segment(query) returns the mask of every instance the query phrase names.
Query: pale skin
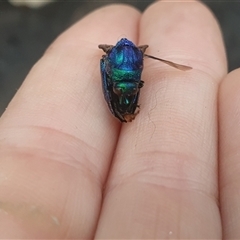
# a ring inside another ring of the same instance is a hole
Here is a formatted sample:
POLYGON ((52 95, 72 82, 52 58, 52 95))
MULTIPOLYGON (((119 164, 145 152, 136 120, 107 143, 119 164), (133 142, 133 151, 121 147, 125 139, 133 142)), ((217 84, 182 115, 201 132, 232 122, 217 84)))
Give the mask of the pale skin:
POLYGON ((239 162, 240 150, 240 69, 227 75, 226 56, 219 27, 210 11, 198 2, 181 2, 161 1, 150 6, 142 15, 130 6, 114 5, 99 9, 81 20, 61 35, 49 48, 44 55, 34 66, 1 118, 0 128, 0 236, 4 239, 16 238, 23 239, 62 239, 167 239, 219 239, 240 238, 240 166, 239 162), (99 65, 102 51, 97 48, 98 44, 114 44, 122 37, 126 37, 139 45, 148 44, 147 54, 192 67, 191 71, 181 71, 150 59, 146 59, 142 78, 145 82, 140 99, 141 111, 132 123, 122 124, 111 115, 104 100, 101 88, 99 65))

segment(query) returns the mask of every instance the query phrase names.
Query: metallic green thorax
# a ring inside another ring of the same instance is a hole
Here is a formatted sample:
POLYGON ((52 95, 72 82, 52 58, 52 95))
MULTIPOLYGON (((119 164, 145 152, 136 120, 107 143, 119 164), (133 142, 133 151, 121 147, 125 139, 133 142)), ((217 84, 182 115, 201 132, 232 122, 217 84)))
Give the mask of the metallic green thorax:
POLYGON ((136 79, 140 78, 141 74, 142 73, 138 70, 134 70, 118 69, 114 68, 113 70, 112 68, 112 77, 114 80, 115 81, 120 81, 136 79))

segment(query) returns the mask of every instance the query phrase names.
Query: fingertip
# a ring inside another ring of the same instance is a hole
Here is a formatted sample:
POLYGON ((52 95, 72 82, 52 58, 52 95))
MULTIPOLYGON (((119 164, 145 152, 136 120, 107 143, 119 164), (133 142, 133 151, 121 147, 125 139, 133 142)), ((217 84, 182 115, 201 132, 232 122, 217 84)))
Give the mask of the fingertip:
MULTIPOLYGON (((240 110, 240 104, 239 106, 240 98, 240 93, 239 95, 240 87, 240 68, 239 68, 232 71, 224 78, 223 79, 220 85, 219 92, 219 104, 220 126, 220 131, 224 129, 224 132, 220 132, 225 135, 225 129, 228 136, 229 132, 229 129, 233 127, 235 129, 232 134, 234 134, 239 131, 238 124, 238 114, 237 114, 240 110), (232 117, 227 117, 230 116, 232 117)), ((223 141, 226 138, 222 138, 223 141)))
POLYGON ((208 7, 199 1, 189 1, 185 2, 179 1, 168 1, 158 1, 154 3, 143 13, 140 24, 140 36, 141 43, 148 43, 150 47, 149 50, 150 54, 154 55, 158 54, 163 58, 165 58, 188 65, 196 69, 200 70, 212 76, 219 78, 226 74, 227 70, 226 55, 221 30, 215 17, 208 7))
POLYGON ((140 18, 140 12, 135 8, 129 5, 125 4, 111 4, 100 8, 88 14, 84 18, 77 22, 70 28, 58 37, 50 47, 50 49, 56 46, 64 44, 79 44, 79 42, 94 44, 94 46, 103 43, 110 43, 115 44, 122 36, 130 38, 135 42, 138 34, 138 21, 140 18), (131 31, 128 30, 131 29, 131 31))

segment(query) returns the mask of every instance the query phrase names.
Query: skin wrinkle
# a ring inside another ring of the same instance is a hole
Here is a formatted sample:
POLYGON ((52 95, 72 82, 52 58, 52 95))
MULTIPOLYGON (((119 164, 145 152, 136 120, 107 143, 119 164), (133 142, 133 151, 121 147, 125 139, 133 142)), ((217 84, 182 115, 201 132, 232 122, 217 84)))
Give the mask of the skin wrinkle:
MULTIPOLYGON (((82 173, 88 174, 91 178, 96 180, 94 182, 98 184, 98 185, 102 185, 105 180, 97 171, 97 168, 94 161, 89 159, 95 159, 100 157, 98 156, 105 156, 102 158, 106 158, 105 154, 96 148, 94 148, 81 139, 63 132, 57 129, 39 126, 21 126, 21 128, 18 127, 19 130, 25 132, 30 131, 34 137, 34 131, 37 133, 36 136, 44 135, 44 132, 48 132, 47 135, 51 135, 53 139, 65 139, 64 141, 68 142, 67 139, 70 139, 69 143, 75 142, 74 145, 71 144, 71 148, 68 150, 66 149, 67 152, 56 155, 57 149, 55 151, 47 149, 43 146, 38 145, 30 147, 26 145, 18 146, 13 145, 13 140, 10 140, 8 144, 6 137, 3 142, 0 137, 1 148, 3 152, 11 152, 11 150, 15 148, 15 150, 19 153, 29 152, 37 156, 41 156, 41 158, 46 159, 53 161, 57 161, 58 162, 82 171, 82 173), (80 146, 80 145, 85 147, 80 148, 84 151, 77 151, 77 157, 75 157, 71 154, 73 146, 80 146), (78 161, 81 159, 86 159, 83 161, 78 161), (48 156, 50 152, 52 156, 48 156), (55 138, 54 135, 58 136, 55 138), (90 152, 92 156, 89 155, 90 152)), ((14 128, 8 127, 8 129, 14 130, 14 128)), ((38 142, 41 141, 39 138, 38 142)))
POLYGON ((212 200, 215 204, 219 205, 218 202, 218 197, 208 193, 207 192, 202 189, 204 189, 204 185, 199 182, 188 179, 181 179, 172 177, 168 177, 158 176, 157 174, 153 175, 151 175, 152 179, 148 178, 148 181, 142 179, 147 176, 148 177, 150 173, 149 173, 148 169, 144 169, 146 170, 139 171, 130 176, 126 177, 125 177, 124 181, 120 182, 117 184, 106 189, 107 193, 105 191, 104 198, 105 198, 119 187, 122 187, 122 185, 126 185, 131 184, 131 182, 135 183, 139 183, 141 185, 145 185, 151 187, 151 186, 158 189, 157 192, 162 191, 161 189, 173 190, 177 192, 188 193, 197 193, 202 195, 212 200), (180 185, 185 186, 183 187, 189 186, 187 189, 179 187, 180 185), (194 185, 197 187, 192 187, 192 185, 194 185), (172 182, 170 183, 166 184, 168 183, 166 182, 172 182), (177 184, 172 184, 175 182, 177 184), (164 184, 161 183, 164 182, 164 184))
POLYGON ((208 171, 208 167, 202 164, 203 160, 200 165, 202 168, 198 167, 199 159, 194 161, 192 157, 188 157, 179 153, 166 153, 156 151, 156 153, 146 152, 144 157, 144 152, 139 153, 137 159, 141 167, 136 167, 133 172, 127 172, 128 166, 125 167, 125 171, 119 171, 114 180, 105 190, 110 192, 117 187, 122 184, 126 183, 132 179, 141 179, 141 177, 145 176, 144 179, 151 179, 148 177, 154 176, 154 178, 150 181, 154 181, 156 185, 162 186, 168 188, 169 188, 169 181, 171 181, 170 185, 174 185, 173 189, 179 190, 194 191, 201 192, 213 199, 217 202, 218 195, 216 190, 218 186, 212 185, 211 189, 206 189, 206 185, 208 177, 206 176, 212 175, 211 171, 208 171), (205 171, 204 172, 204 178, 200 171, 196 174, 201 176, 202 179, 204 179, 204 183, 195 180, 191 180, 192 177, 185 174, 189 170, 185 170, 184 174, 179 174, 181 177, 178 178, 176 172, 183 171, 186 165, 190 168, 188 163, 182 163, 188 159, 190 159, 186 162, 194 162, 194 169, 201 169, 204 167, 205 171), (154 155, 157 157, 155 162, 160 162, 158 161, 162 156, 171 155, 168 156, 170 164, 166 167, 165 164, 159 163, 160 164, 153 163, 154 155), (163 171, 169 173, 170 169, 172 170, 170 175, 166 176, 160 175, 158 169, 163 169, 165 166, 167 170, 163 171), (148 164, 144 164, 144 159, 145 157, 148 164), (192 184, 181 184, 185 182, 186 183, 194 183, 192 184), (151 160, 149 162, 149 156, 151 156, 151 160), (170 159, 174 160, 172 163, 170 159), (174 167, 180 165, 180 167, 174 167))
MULTIPOLYGON (((86 176, 86 178, 90 178, 94 184, 98 185, 100 189, 104 180, 98 180, 96 177, 96 175, 92 169, 86 165, 82 163, 79 163, 76 159, 65 157, 67 158, 61 157, 63 156, 57 157, 51 157, 53 156, 47 157, 41 156, 44 152, 44 155, 49 155, 50 152, 45 151, 43 148, 41 149, 26 147, 16 150, 15 148, 16 153, 20 155, 18 156, 25 155, 27 152, 34 160, 34 156, 32 155, 40 156, 39 158, 42 160, 46 160, 49 162, 54 161, 52 162, 57 162, 61 164, 66 165, 75 169, 81 170, 79 174, 83 175, 81 176, 86 176), (78 166, 77 166, 73 164, 69 164, 74 161, 78 162, 78 166), (60 159, 66 159, 64 160, 58 160, 60 159)), ((11 153, 12 148, 11 147, 2 152, 8 156, 8 153, 11 153)), ((36 160, 39 161, 41 160, 36 160)))
MULTIPOLYGON (((15 164, 19 167, 20 163, 21 164, 21 168, 29 169, 31 170, 29 174, 30 175, 25 175, 25 174, 21 172, 15 172, 14 176, 13 174, 8 176, 8 183, 7 181, 5 185, 3 183, 1 186, 2 188, 7 190, 7 186, 12 184, 13 179, 16 178, 20 181, 14 183, 14 189, 11 190, 13 191, 7 194, 12 198, 16 195, 20 199, 25 196, 24 190, 28 190, 25 192, 29 192, 30 195, 34 194, 33 193, 31 190, 35 186, 36 182, 29 182, 27 181, 29 177, 29 176, 34 178, 38 177, 38 179, 39 183, 47 181, 46 180, 45 172, 41 175, 37 170, 35 165, 38 163, 39 165, 39 160, 37 157, 33 157, 31 153, 22 153, 16 152, 6 156, 4 160, 10 162, 14 159, 15 155, 19 156, 18 157, 18 162, 15 164), (22 190, 21 193, 15 192, 15 187, 17 190, 18 186, 22 190)), ((50 197, 50 195, 46 196, 42 196, 40 192, 38 190, 34 195, 34 198, 38 199, 41 203, 41 199, 46 199, 50 197)), ((46 161, 50 166, 52 162, 47 159, 40 158, 41 161, 46 161)), ((61 168, 62 163, 59 163, 61 164, 57 166, 57 168, 61 168)), ((55 182, 53 179, 50 184, 54 184, 55 182)), ((56 190, 52 189, 51 194, 56 190)), ((4 197, 8 197, 6 195, 6 193, 4 197)), ((68 169, 72 170, 71 167, 68 169)), ((48 168, 46 171, 49 170, 48 168)), ((69 189, 66 190, 69 191, 69 189)))

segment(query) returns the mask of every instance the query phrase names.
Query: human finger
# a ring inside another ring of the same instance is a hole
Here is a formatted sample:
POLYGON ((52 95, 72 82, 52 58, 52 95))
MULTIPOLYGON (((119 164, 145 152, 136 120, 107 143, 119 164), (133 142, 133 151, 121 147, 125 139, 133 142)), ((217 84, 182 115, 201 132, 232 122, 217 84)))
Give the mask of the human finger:
POLYGON ((240 146, 240 106, 240 85, 239 81, 240 75, 240 69, 237 69, 226 76, 221 85, 219 93, 219 138, 220 136, 219 145, 219 157, 220 161, 219 166, 219 180, 220 202, 222 216, 223 232, 223 239, 240 239, 240 228, 239 230, 240 220, 239 204, 240 198, 240 168, 239 164, 240 146))
POLYGON ((141 18, 139 45, 149 44, 148 54, 181 64, 190 65, 193 69, 185 72, 175 69, 156 61, 145 60, 145 68, 142 78, 145 82, 140 98, 141 110, 133 123, 124 125, 121 132, 113 165, 109 178, 97 232, 97 238, 111 238, 162 239, 173 238, 178 239, 195 238, 208 239, 221 237, 221 222, 218 204, 217 155, 217 93, 220 80, 226 73, 227 67, 222 37, 219 27, 210 11, 198 1, 184 2, 158 1, 148 8, 141 18))
POLYGON ((87 16, 65 32, 53 43, 44 55, 33 68, 2 117, 0 124, 0 170, 0 236, 6 238, 91 238, 94 233, 101 205, 102 195, 102 189, 117 139, 120 125, 110 114, 102 96, 99 63, 102 53, 97 47, 99 43, 115 43, 123 34, 136 41, 138 21, 140 14, 133 8, 122 5, 116 5, 102 8, 87 16))

